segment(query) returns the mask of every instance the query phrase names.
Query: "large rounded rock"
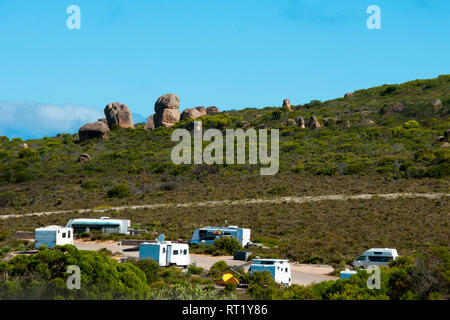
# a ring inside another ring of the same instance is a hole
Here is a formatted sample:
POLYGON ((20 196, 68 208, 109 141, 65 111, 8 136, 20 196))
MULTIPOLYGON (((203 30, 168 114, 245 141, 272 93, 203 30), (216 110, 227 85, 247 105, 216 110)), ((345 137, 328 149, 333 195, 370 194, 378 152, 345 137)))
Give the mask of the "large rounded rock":
POLYGON ((79 130, 79 140, 81 141, 85 141, 89 139, 96 138, 104 139, 108 139, 110 131, 107 125, 107 124, 101 121, 97 121, 99 122, 90 123, 83 125, 79 130))
POLYGON ((297 121, 297 125, 301 128, 306 128, 305 122, 304 118, 300 116, 297 121))
POLYGON ((162 113, 164 109, 179 109, 180 104, 180 100, 178 95, 176 94, 165 94, 158 98, 155 104, 155 112, 158 113, 162 113))
POLYGON ((212 115, 216 114, 220 112, 218 108, 214 106, 211 106, 206 109, 207 113, 207 115, 212 115))
POLYGON ((178 122, 180 121, 180 113, 178 109, 163 109, 162 113, 157 113, 155 114, 153 119, 154 119, 155 128, 158 127, 164 126, 165 127, 170 127, 174 125, 178 122))
POLYGON ((108 126, 111 130, 114 124, 116 124, 123 128, 134 128, 131 112, 127 105, 121 103, 115 102, 107 105, 104 110, 108 126))
POLYGON ((282 108, 283 107, 287 108, 291 113, 292 111, 291 104, 289 100, 290 99, 284 99, 283 102, 282 108))
POLYGON ((196 110, 200 112, 201 116, 203 116, 207 115, 207 111, 205 107, 201 106, 199 106, 195 108, 196 110))
POLYGON ((314 129, 319 128, 323 127, 322 126, 315 116, 312 116, 309 120, 307 125, 308 127, 314 129))
POLYGON ((166 127, 170 127, 176 124, 180 119, 180 114, 179 107, 180 103, 179 96, 175 94, 165 94, 158 98, 155 104, 155 113, 153 117, 154 126, 155 128, 163 126, 166 127))
POLYGON ((197 109, 193 108, 189 108, 184 110, 181 115, 181 120, 192 119, 196 119, 202 116, 202 115, 197 109))

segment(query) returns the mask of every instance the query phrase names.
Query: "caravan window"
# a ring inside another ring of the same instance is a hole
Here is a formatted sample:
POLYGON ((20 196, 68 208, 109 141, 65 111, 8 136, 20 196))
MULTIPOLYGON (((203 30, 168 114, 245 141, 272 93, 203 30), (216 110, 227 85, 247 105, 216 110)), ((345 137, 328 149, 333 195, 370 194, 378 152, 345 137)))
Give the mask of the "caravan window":
POLYGON ((68 238, 71 238, 71 231, 68 231, 68 238))
POLYGON ((62 233, 62 238, 66 238, 66 233, 62 233))
POLYGON ((166 252, 166 248, 163 247, 163 248, 162 252, 165 253, 166 252))
POLYGON ((366 260, 366 256, 361 256, 357 258, 357 261, 365 261, 366 260))
POLYGON ((173 253, 173 255, 178 255, 178 250, 174 250, 173 253))
POLYGON ((385 256, 369 256, 369 261, 372 262, 388 262, 393 259, 391 258, 393 257, 385 256))
POLYGON ((184 255, 187 255, 187 250, 186 248, 183 252, 184 255))

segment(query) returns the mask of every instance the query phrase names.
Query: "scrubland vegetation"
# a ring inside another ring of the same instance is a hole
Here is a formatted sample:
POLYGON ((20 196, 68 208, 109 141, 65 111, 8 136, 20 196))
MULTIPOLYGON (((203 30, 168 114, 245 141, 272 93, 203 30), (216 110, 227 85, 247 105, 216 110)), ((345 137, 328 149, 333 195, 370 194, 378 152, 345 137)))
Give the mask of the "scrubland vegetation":
MULTIPOLYGON (((203 128, 255 128, 280 129, 280 170, 276 176, 260 176, 260 165, 174 165, 169 158, 173 144, 169 139, 175 128, 192 128, 192 120, 181 121, 172 128, 158 128, 152 132, 145 131, 142 123, 133 130, 117 128, 111 131, 110 140, 90 140, 80 143, 76 134, 63 134, 59 136, 27 141, 28 150, 17 146, 25 141, 0 137, 0 215, 87 208, 109 208, 115 206, 160 203, 178 203, 211 200, 261 198, 339 194, 366 194, 407 192, 426 193, 432 192, 447 193, 450 189, 450 150, 443 134, 450 126, 450 74, 434 79, 413 81, 399 85, 387 85, 354 92, 352 96, 323 102, 317 101, 292 107, 292 111, 280 107, 251 108, 202 117, 203 128), (301 116, 306 119, 314 115, 325 126, 321 128, 301 128, 291 122, 301 116), (77 161, 81 153, 88 153, 92 160, 82 163, 77 161), (442 104, 437 107, 430 102, 439 98, 442 104)), ((194 229, 201 226, 230 224, 252 228, 252 239, 265 245, 252 251, 262 257, 278 257, 306 263, 326 263, 338 267, 347 264, 366 249, 373 247, 390 247, 398 249, 400 255, 427 255, 432 247, 449 248, 449 199, 445 196, 440 199, 381 199, 319 202, 299 204, 290 203, 235 206, 161 208, 144 210, 110 211, 107 216, 126 218, 148 231, 138 237, 154 239, 158 233, 165 233, 168 238, 189 240, 194 229)), ((359 288, 365 277, 362 273, 346 282, 326 283, 307 288, 292 287, 286 290, 273 289, 271 284, 249 291, 252 297, 315 298, 371 298, 438 297, 434 293, 414 287, 416 273, 423 264, 409 261, 403 265, 382 271, 391 291, 385 291, 376 297, 359 288), (393 283, 400 273, 402 291, 393 283)), ((149 297, 160 298, 182 296, 184 288, 198 292, 182 283, 156 295, 138 267, 126 264, 125 269, 130 278, 120 280, 123 285, 113 290, 115 297, 138 298, 149 297), (129 280, 143 289, 128 291, 129 280)), ((75 211, 67 214, 0 220, 0 247, 26 245, 14 238, 14 232, 52 224, 65 225, 70 218, 77 218, 81 215, 75 211)), ((221 254, 228 252, 228 247, 195 248, 221 254)), ((58 296, 60 280, 54 281, 50 296, 58 296)), ((83 298, 94 297, 105 298, 98 293, 81 293, 83 298)), ((119 238, 115 236, 92 234, 95 239, 119 238)), ((79 258, 87 254, 77 253, 72 249, 63 249, 79 258)), ((45 260, 45 255, 62 255, 43 251, 37 256, 45 260)), ((12 282, 10 290, 16 290, 17 282, 12 282)), ((448 284, 448 263, 446 273, 444 284, 448 284)), ((98 217, 106 214, 92 213, 90 217, 98 217)))
POLYGON ((248 285, 248 290, 237 291, 236 285, 226 285, 224 290, 216 290, 214 285, 224 272, 232 272, 224 261, 218 262, 207 272, 192 265, 186 273, 175 267, 165 268, 160 267, 157 262, 149 259, 119 263, 110 257, 111 253, 106 250, 95 251, 81 251, 70 245, 58 246, 53 250, 45 249, 32 256, 19 255, 7 262, 0 262, 0 299, 180 299, 184 300, 252 298, 257 299, 314 299, 318 300, 403 299, 440 299, 449 292, 450 274, 450 255, 446 247, 432 248, 426 254, 415 257, 404 256, 392 262, 390 268, 381 267, 381 290, 369 290, 366 285, 369 274, 362 270, 348 280, 327 281, 305 287, 294 285, 286 289, 275 283, 268 272, 256 272, 251 275, 242 271, 235 273, 240 282, 248 285), (79 265, 81 272, 81 285, 79 290, 68 290, 66 283, 69 276, 66 272, 68 265, 79 265))

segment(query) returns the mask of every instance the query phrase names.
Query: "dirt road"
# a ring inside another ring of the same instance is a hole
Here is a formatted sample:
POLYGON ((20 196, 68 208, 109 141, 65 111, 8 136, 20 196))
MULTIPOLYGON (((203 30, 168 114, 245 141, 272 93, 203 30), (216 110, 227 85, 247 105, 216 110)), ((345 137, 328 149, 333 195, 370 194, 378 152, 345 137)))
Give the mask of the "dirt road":
POLYGON ((66 214, 76 212, 81 214, 90 213, 104 213, 112 211, 134 210, 143 209, 150 209, 148 210, 163 208, 190 207, 211 206, 209 207, 228 205, 243 205, 269 203, 274 203, 272 204, 288 202, 301 203, 324 201, 336 201, 359 200, 366 200, 374 198, 381 198, 387 200, 401 198, 416 198, 439 199, 443 197, 449 197, 450 194, 440 193, 394 193, 392 194, 370 194, 348 195, 333 195, 311 196, 293 197, 295 196, 285 197, 280 197, 269 199, 253 199, 231 200, 221 200, 179 203, 166 203, 142 205, 128 206, 114 207, 103 209, 77 209, 61 211, 56 211, 29 213, 22 214, 0 215, 0 219, 17 218, 31 216, 41 216, 57 214, 66 214))
MULTIPOLYGON (((327 275, 334 270, 331 266, 321 265, 291 264, 292 284, 307 285, 324 281, 337 279, 338 278, 327 275)), ((74 245, 81 250, 98 250, 102 248, 106 248, 114 253, 117 252, 123 253, 125 256, 130 257, 138 258, 139 255, 137 251, 123 252, 123 249, 130 248, 134 248, 131 246, 121 246, 116 242, 108 241, 110 242, 86 242, 79 240, 75 240, 74 245)), ((196 265, 205 269, 209 269, 213 264, 219 261, 224 260, 228 265, 237 267, 246 264, 246 262, 234 260, 231 256, 224 256, 216 257, 205 255, 191 254, 191 263, 196 263, 196 265)), ((244 271, 248 271, 249 265, 244 266, 244 271)))

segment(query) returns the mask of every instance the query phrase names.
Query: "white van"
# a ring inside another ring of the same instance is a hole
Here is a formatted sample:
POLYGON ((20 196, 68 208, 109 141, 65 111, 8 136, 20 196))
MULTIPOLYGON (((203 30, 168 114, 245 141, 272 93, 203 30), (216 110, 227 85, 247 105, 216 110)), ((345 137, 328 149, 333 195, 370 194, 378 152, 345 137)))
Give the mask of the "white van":
POLYGON ((390 261, 395 260, 399 256, 396 249, 384 248, 373 248, 363 253, 363 254, 353 261, 353 266, 357 268, 361 268, 363 269, 373 265, 376 266, 388 266, 390 261))
POLYGON ((249 270, 249 274, 252 274, 254 272, 261 272, 266 271, 270 273, 275 282, 287 286, 291 286, 291 270, 290 265, 288 260, 274 259, 253 259, 249 270))
POLYGON ((152 259, 158 262, 160 266, 173 266, 171 265, 186 267, 190 264, 190 259, 189 248, 188 244, 182 243, 173 243, 169 241, 161 241, 163 242, 152 243, 148 243, 144 242, 139 245, 139 259, 148 258, 152 259))
POLYGON ((51 225, 53 226, 49 226, 35 229, 35 247, 38 248, 43 244, 47 245, 48 248, 52 248, 56 245, 60 245, 73 244, 73 229, 64 227, 57 226, 51 225))

